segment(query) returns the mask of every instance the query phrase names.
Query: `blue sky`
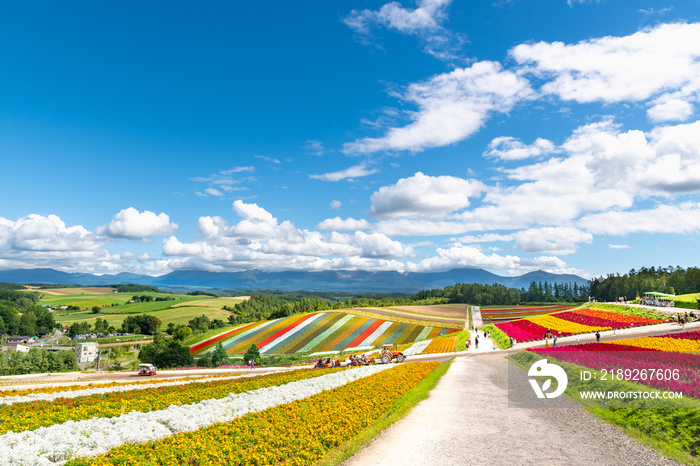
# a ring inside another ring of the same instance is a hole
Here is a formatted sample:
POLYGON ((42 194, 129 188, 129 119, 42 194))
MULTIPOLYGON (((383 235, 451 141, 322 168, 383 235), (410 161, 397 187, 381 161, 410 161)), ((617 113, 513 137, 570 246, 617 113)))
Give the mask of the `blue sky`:
POLYGON ((514 0, 497 2, 410 1, 209 2, 195 5, 189 2, 17 4, 0 5, 0 152, 5 175, 0 186, 0 269, 50 267, 66 271, 105 273, 131 272, 158 275, 179 269, 234 270, 390 270, 431 272, 472 266, 511 276, 537 270, 593 276, 653 265, 697 266, 700 223, 700 120, 700 2, 514 0))

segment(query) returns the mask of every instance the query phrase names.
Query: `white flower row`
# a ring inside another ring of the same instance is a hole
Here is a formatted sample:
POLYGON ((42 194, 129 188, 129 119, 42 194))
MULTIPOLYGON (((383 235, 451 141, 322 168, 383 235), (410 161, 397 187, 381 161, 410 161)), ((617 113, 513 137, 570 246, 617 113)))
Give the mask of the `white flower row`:
POLYGON ((430 344, 431 340, 423 340, 425 341, 420 341, 415 343, 410 347, 403 352, 405 356, 408 356, 417 355, 421 353, 430 344))
POLYGON ((180 385, 235 379, 243 377, 251 377, 258 374, 240 374, 227 377, 221 377, 205 378, 190 380, 185 380, 166 382, 147 384, 129 384, 107 387, 99 387, 80 390, 69 390, 51 393, 36 393, 20 396, 10 396, 0 398, 0 405, 9 405, 17 403, 41 400, 50 402, 58 398, 75 398, 85 396, 115 392, 122 392, 180 385))
POLYGON ((375 365, 355 368, 277 386, 259 389, 239 394, 232 394, 222 399, 210 399, 192 405, 178 406, 172 405, 165 409, 146 413, 136 411, 112 418, 93 418, 81 421, 71 421, 31 431, 9 432, 0 436, 0 465, 41 465, 62 464, 66 461, 77 456, 94 456, 126 443, 138 443, 160 439, 176 433, 193 431, 218 422, 229 422, 237 417, 315 395, 325 390, 332 389, 392 367, 391 365, 375 365))

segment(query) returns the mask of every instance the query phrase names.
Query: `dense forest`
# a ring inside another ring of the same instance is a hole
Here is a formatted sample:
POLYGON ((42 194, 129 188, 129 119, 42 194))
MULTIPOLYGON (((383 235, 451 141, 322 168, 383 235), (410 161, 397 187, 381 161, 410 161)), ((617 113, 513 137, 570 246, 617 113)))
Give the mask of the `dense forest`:
POLYGON ((589 288, 578 284, 538 282, 533 281, 527 289, 523 288, 519 289, 511 288, 498 284, 491 285, 458 283, 453 286, 449 286, 442 289, 423 290, 412 297, 414 302, 429 301, 438 299, 450 303, 467 303, 477 305, 510 305, 532 303, 576 302, 587 301, 589 294, 589 288))
POLYGON ((55 321, 52 313, 47 309, 37 304, 39 300, 38 294, 33 292, 27 292, 4 289, 0 289, 0 336, 7 335, 41 336, 51 332, 55 327, 55 321))
POLYGON ((624 275, 616 274, 610 274, 604 277, 593 278, 590 283, 590 294, 600 301, 610 301, 618 297, 626 297, 630 300, 642 295, 646 292, 652 291, 673 294, 687 294, 700 292, 700 269, 696 267, 682 268, 678 267, 655 267, 649 268, 643 267, 638 270, 633 269, 624 275))

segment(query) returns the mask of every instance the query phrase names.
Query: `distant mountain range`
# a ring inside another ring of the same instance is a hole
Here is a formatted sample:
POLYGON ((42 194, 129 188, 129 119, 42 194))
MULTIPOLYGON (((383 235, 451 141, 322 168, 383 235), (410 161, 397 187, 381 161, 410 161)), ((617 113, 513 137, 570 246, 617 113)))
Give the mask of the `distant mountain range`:
POLYGON ((415 273, 351 271, 331 271, 311 272, 301 271, 267 272, 256 270, 240 272, 212 272, 196 270, 179 270, 158 277, 128 273, 101 276, 84 273, 70 273, 44 268, 6 270, 0 271, 0 282, 24 284, 37 283, 46 284, 83 285, 87 286, 131 283, 168 288, 198 288, 238 290, 319 291, 354 291, 414 293, 423 289, 443 288, 458 283, 500 284, 515 288, 528 288, 531 282, 565 283, 586 285, 588 280, 576 275, 566 274, 554 274, 542 271, 531 272, 517 277, 503 277, 481 269, 456 269, 445 272, 425 273, 415 273))

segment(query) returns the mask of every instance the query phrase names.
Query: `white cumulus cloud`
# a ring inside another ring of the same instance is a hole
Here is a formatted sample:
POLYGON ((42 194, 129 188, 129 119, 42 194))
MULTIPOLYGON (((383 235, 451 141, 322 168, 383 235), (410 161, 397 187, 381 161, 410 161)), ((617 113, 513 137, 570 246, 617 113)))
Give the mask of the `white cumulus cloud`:
POLYGON ((560 42, 542 42, 518 45, 511 50, 511 55, 528 72, 546 80, 541 89, 545 93, 556 95, 563 99, 584 103, 598 101, 604 102, 643 101, 656 97, 667 99, 672 94, 673 99, 666 102, 656 103, 649 116, 655 121, 682 120, 689 116, 691 101, 697 101, 700 88, 700 23, 674 23, 645 29, 630 35, 619 37, 608 36, 582 41, 576 44, 567 44, 560 42))
POLYGON ((169 216, 164 213, 156 214, 150 211, 146 211, 140 212, 132 207, 119 211, 110 223, 96 229, 97 234, 115 238, 125 238, 143 242, 153 235, 169 235, 175 233, 178 228, 178 224, 170 222, 169 216))
POLYGON ((365 230, 371 228, 371 224, 367 220, 363 219, 346 218, 345 220, 338 216, 337 216, 333 218, 324 220, 317 225, 316 229, 324 231, 352 231, 365 230))
POLYGON ((423 216, 441 216, 466 207, 470 204, 469 198, 478 196, 484 188, 481 182, 474 180, 469 180, 451 176, 441 176, 433 177, 417 172, 413 177, 400 179, 395 185, 382 187, 371 196, 372 206, 369 213, 376 218, 393 218, 416 215, 423 216))
POLYGON ((516 249, 531 253, 542 253, 562 255, 574 254, 577 250, 578 243, 591 243, 593 240, 593 235, 587 232, 582 231, 572 227, 543 227, 524 230, 519 231, 513 234, 516 249))
POLYGON ((541 138, 537 138, 532 145, 526 145, 516 138, 501 136, 493 139, 484 153, 485 156, 497 158, 503 160, 521 160, 529 158, 536 157, 553 153, 556 149, 554 144, 549 140, 541 138))

